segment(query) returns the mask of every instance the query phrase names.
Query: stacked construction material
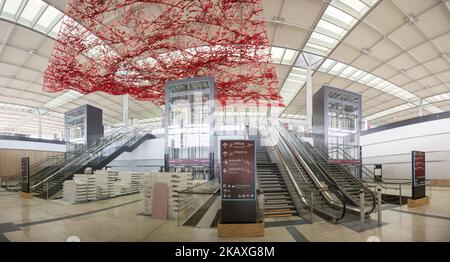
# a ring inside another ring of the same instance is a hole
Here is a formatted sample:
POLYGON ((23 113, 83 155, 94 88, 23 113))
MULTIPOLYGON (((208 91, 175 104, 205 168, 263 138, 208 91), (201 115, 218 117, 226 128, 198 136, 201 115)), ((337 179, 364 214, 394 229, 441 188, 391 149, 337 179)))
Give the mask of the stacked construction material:
POLYGON ((142 185, 143 173, 139 173, 133 172, 135 173, 130 173, 131 180, 130 184, 130 188, 131 192, 140 192, 142 189, 142 185))
POLYGON ((178 192, 184 190, 189 187, 193 186, 192 173, 177 173, 171 172, 163 173, 153 172, 144 174, 143 180, 142 184, 143 184, 142 194, 143 202, 143 209, 142 214, 147 215, 151 215, 152 210, 153 192, 153 188, 155 183, 160 183, 167 184, 169 189, 168 204, 168 216, 173 219, 178 217, 178 192))
POLYGON ((168 214, 169 218, 175 219, 178 215, 179 200, 179 192, 184 190, 193 186, 193 181, 192 174, 190 173, 172 173, 170 177, 170 181, 169 188, 168 214))
POLYGON ((105 199, 110 197, 109 193, 108 178, 108 173, 104 171, 95 171, 96 180, 97 188, 97 199, 105 199))
POLYGON ((96 176, 91 174, 86 174, 84 175, 74 175, 77 176, 82 176, 82 179, 85 179, 86 183, 87 191, 87 200, 89 201, 93 201, 97 200, 97 193, 96 176))
POLYGON ((106 171, 107 182, 107 186, 109 194, 109 197, 113 197, 121 195, 120 194, 120 190, 116 185, 119 179, 119 174, 118 172, 110 171, 106 171))
POLYGON ((85 179, 81 179, 75 175, 74 179, 65 181, 63 185, 63 199, 68 202, 73 203, 86 202, 88 199, 88 191, 87 180, 85 179))
POLYGON ((100 199, 104 199, 127 194, 138 193, 142 187, 141 185, 143 173, 137 173, 127 172, 119 173, 114 171, 100 170, 92 174, 77 174, 74 176, 74 180, 67 180, 64 184, 64 199, 71 203, 75 203, 89 201, 94 201, 100 199))
POLYGON ((151 215, 152 209, 152 205, 153 197, 152 199, 153 182, 154 174, 156 173, 146 173, 143 175, 142 184, 142 188, 141 195, 143 200, 142 213, 144 215, 151 215))

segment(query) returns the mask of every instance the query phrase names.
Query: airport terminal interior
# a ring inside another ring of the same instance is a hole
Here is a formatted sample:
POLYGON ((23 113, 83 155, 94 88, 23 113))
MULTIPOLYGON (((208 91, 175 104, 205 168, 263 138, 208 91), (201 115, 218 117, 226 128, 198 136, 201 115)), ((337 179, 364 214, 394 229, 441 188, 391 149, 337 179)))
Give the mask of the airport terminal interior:
POLYGON ((0 242, 342 242, 450 242, 450 0, 65 0, 0 0, 0 242))

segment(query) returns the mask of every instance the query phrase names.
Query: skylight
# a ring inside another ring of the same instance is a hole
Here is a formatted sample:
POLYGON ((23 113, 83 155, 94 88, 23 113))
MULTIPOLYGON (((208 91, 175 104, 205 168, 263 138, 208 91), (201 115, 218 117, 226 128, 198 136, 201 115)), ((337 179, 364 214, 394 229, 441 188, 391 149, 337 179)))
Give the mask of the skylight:
POLYGON ((326 59, 322 65, 321 66, 319 70, 326 72, 328 72, 331 67, 337 62, 335 61, 330 59, 326 59))
POLYGON ((439 108, 431 104, 427 104, 429 105, 424 105, 423 108, 427 111, 433 114, 438 113, 440 113, 444 111, 439 108))
POLYGON ((17 12, 20 6, 22 1, 18 0, 6 0, 5 5, 4 3, 3 9, 2 11, 11 15, 15 15, 17 12))
POLYGON ((359 19, 368 11, 369 7, 360 1, 358 0, 331 0, 331 5, 358 19, 359 19))
POLYGON ((350 8, 351 8, 356 11, 360 13, 366 8, 368 7, 360 1, 358 0, 338 0, 338 2, 340 2, 344 4, 350 8))
POLYGON ((54 109, 69 102, 82 96, 84 95, 82 94, 72 90, 69 90, 63 94, 53 99, 42 106, 43 108, 50 109, 54 109))
POLYGON ((307 51, 318 54, 323 55, 327 55, 328 53, 331 49, 326 47, 322 46, 309 42, 305 45, 305 46, 304 50, 307 51))
POLYGON ((331 69, 328 73, 335 75, 339 74, 340 72, 346 68, 346 65, 342 63, 338 62, 337 62, 331 69))
POLYGON ((346 13, 330 5, 329 5, 326 10, 324 14, 324 19, 334 23, 338 24, 343 27, 348 29, 352 27, 355 24, 357 20, 353 17, 346 13))
POLYGON ((46 29, 51 25, 61 12, 51 6, 48 6, 48 7, 44 13, 42 15, 38 21, 37 24, 39 26, 46 29))
POLYGON ((450 100, 450 92, 448 93, 446 93, 433 96, 426 98, 425 100, 429 102, 439 102, 447 100, 450 100))
POLYGON ((308 41, 313 41, 313 42, 322 46, 329 47, 329 48, 334 47, 334 46, 337 41, 337 40, 320 33, 313 32, 311 35, 310 40, 308 41))
POLYGON ((367 73, 369 74, 366 74, 365 76, 358 80, 358 82, 363 83, 361 84, 366 84, 375 78, 375 76, 371 74, 367 73))
POLYGON ((64 18, 63 18, 61 19, 60 19, 58 23, 54 26, 49 34, 50 36, 51 34, 51 36, 56 38, 58 35, 61 28, 62 24, 64 18))
POLYGON ((345 78, 347 78, 357 70, 357 69, 351 66, 349 66, 338 75, 345 78))
POLYGON ((285 64, 292 65, 296 56, 298 53, 298 51, 292 50, 290 49, 286 49, 283 57, 282 64, 285 64))
POLYGON ((406 104, 400 105, 383 111, 376 113, 366 117, 367 120, 371 120, 383 117, 395 113, 409 109, 413 108, 416 106, 410 103, 408 103, 406 104))
POLYGON ((26 6, 22 12, 20 17, 30 22, 34 20, 36 16, 41 10, 41 8, 45 6, 45 5, 42 1, 38 0, 29 0, 26 6))
POLYGON ((286 49, 277 47, 272 47, 271 50, 271 59, 273 63, 280 63, 282 59, 283 55, 286 49))
POLYGON ((333 33, 336 37, 341 38, 347 31, 344 29, 338 26, 326 21, 322 19, 318 22, 316 29, 318 32, 322 32, 326 34, 328 32, 333 33))

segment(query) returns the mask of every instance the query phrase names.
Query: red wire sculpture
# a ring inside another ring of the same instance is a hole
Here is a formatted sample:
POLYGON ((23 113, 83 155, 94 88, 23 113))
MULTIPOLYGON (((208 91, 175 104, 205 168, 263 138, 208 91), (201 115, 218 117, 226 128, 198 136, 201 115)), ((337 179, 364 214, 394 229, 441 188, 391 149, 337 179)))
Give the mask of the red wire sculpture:
POLYGON ((282 105, 282 99, 279 92, 275 69, 269 62, 269 44, 262 17, 262 0, 75 0, 70 0, 66 9, 66 15, 44 76, 44 90, 51 92, 71 89, 85 94, 100 91, 115 95, 129 94, 139 100, 149 100, 158 105, 164 104, 164 85, 166 81, 202 76, 214 76, 216 81, 217 99, 223 103, 230 100, 278 105, 282 105))

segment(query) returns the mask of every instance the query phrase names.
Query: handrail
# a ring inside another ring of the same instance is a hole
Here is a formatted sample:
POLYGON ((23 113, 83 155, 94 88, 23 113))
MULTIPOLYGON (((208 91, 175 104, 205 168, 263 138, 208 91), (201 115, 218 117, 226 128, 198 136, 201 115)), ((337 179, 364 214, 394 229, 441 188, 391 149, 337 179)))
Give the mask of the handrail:
MULTIPOLYGON (((338 217, 333 217, 336 221, 340 220, 345 216, 346 208, 346 203, 341 191, 340 193, 338 189, 330 189, 321 187, 321 185, 319 182, 317 185, 320 189, 314 189, 310 188, 302 187, 297 184, 296 180, 284 158, 280 150, 273 141, 271 136, 269 136, 270 142, 271 142, 280 161, 284 166, 293 185, 302 202, 308 205, 308 201, 302 191, 302 190, 312 192, 317 192, 323 194, 330 205, 341 206, 333 200, 329 192, 334 193, 341 202, 342 206, 342 214, 338 217), (338 194, 335 193, 338 192, 338 194)), ((275 132, 282 142, 284 143, 284 140, 277 131, 275 132)), ((314 203, 310 203, 310 204, 314 210, 314 203)), ((294 163, 297 169, 299 167, 294 163)), ((314 175, 310 178, 313 180, 314 175)), ((300 171, 299 174, 304 175, 300 171)), ((305 179, 306 180, 304 177, 301 178, 305 179)))
MULTIPOLYGON (((373 180, 373 183, 375 183, 381 187, 386 189, 385 185, 390 184, 411 184, 412 182, 410 181, 401 183, 397 182, 389 182, 383 181, 383 179, 380 181, 376 179, 375 178, 375 174, 361 163, 361 166, 365 175, 369 177, 369 178, 373 180)), ((352 157, 347 153, 345 151, 338 147, 334 147, 330 149, 339 154, 340 154, 344 157, 351 158, 352 160, 352 157)), ((342 164, 336 163, 337 165, 341 165, 342 164)), ((392 179, 390 180, 394 180, 396 179, 392 179)), ((320 149, 323 150, 323 148, 320 149)))
MULTIPOLYGON (((320 166, 317 165, 314 160, 314 157, 310 155, 307 151, 308 150, 303 150, 303 153, 305 153, 309 160, 311 164, 313 164, 320 173, 321 171, 321 177, 326 180, 328 186, 329 185, 333 185, 336 184, 332 182, 329 177, 325 176, 323 173, 324 170, 321 170, 320 166)), ((310 170, 311 174, 315 174, 310 169, 309 166, 298 153, 297 150, 292 149, 296 154, 298 158, 302 158, 303 163, 308 166, 309 171, 310 170)), ((287 138, 289 136, 291 140, 291 142, 294 142, 295 144, 295 140, 291 137, 290 136, 289 132, 286 132, 285 128, 284 130, 282 129, 287 138)))
MULTIPOLYGON (((102 150, 116 142, 120 139, 127 138, 128 138, 130 134, 129 132, 119 133, 120 131, 120 130, 115 133, 114 137, 110 139, 107 139, 91 147, 92 148, 94 148, 92 152, 86 152, 86 154, 80 155, 81 159, 77 158, 74 159, 45 179, 32 186, 31 189, 33 189, 39 186, 44 184, 58 175, 63 171, 65 170, 67 166, 71 167, 78 163, 81 164, 88 158, 90 157, 90 154, 97 154, 101 153, 102 150), (116 135, 118 132, 119 134, 116 138, 116 135)), ((140 129, 136 129, 131 133, 132 135, 127 141, 127 142, 130 140, 139 133, 140 129)))
MULTIPOLYGON (((349 177, 358 185, 361 187, 359 188, 365 190, 363 191, 368 191, 368 192, 372 199, 373 203, 371 210, 365 211, 365 214, 369 214, 373 212, 375 208, 376 204, 376 199, 374 193, 370 190, 368 190, 366 186, 360 181, 353 176, 353 175, 349 174, 347 170, 341 166, 341 165, 337 164, 338 168, 349 177)), ((306 143, 299 135, 298 140, 299 140, 301 145, 303 145, 307 155, 314 158, 314 156, 310 156, 308 153, 309 149, 305 146, 304 146, 306 143)), ((319 163, 320 167, 319 169, 328 174, 328 172, 325 167, 324 167, 319 163)), ((323 160, 327 161, 327 157, 325 157, 320 153, 322 152, 317 152, 319 150, 314 150, 318 153, 323 160)), ((293 135, 285 129, 284 128, 285 133, 286 133, 291 136, 293 135)), ((333 180, 333 184, 337 186, 337 182, 334 181, 334 178, 333 180)), ((314 160, 312 161, 317 168, 317 165, 314 160)))
MULTIPOLYGON (((50 156, 42 159, 30 166, 30 177, 32 184, 36 180, 44 177, 46 178, 32 185, 30 189, 34 189, 42 185, 52 179, 57 175, 66 170, 71 166, 78 164, 82 164, 90 159, 88 158, 93 155, 97 157, 102 155, 102 151, 111 146, 116 142, 125 139, 127 139, 123 145, 132 140, 141 130, 145 129, 145 126, 140 128, 135 128, 130 134, 130 127, 125 127, 117 128, 114 132, 110 132, 110 136, 102 138, 99 142, 88 145, 76 146, 72 151, 65 152, 63 156, 50 156), (47 170, 44 168, 54 167, 47 170), (54 169, 59 166, 59 169, 54 169)), ((19 180, 20 178, 20 172, 15 176, 8 176, 7 179, 2 179, 2 185, 12 181, 19 183, 18 189, 20 186, 19 180)))

